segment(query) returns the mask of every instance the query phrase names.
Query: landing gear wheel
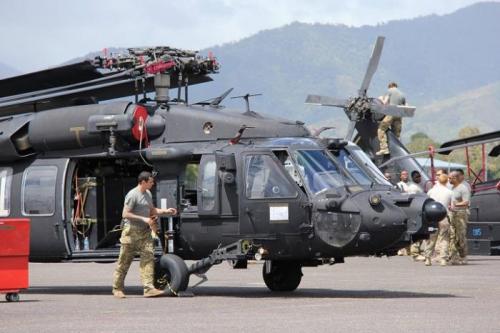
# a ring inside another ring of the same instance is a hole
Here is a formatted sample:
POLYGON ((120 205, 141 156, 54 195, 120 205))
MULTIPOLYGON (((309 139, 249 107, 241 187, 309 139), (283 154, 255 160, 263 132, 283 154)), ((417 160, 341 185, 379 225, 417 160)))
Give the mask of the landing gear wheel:
POLYGON ((246 259, 242 259, 244 260, 229 260, 228 263, 233 269, 246 269, 248 263, 246 259))
POLYGON ((292 261, 271 261, 271 271, 267 274, 267 264, 263 265, 263 278, 266 285, 271 291, 292 291, 296 289, 299 285, 301 281, 302 276, 301 267, 300 263, 292 261))
POLYGON ((5 297, 8 302, 18 302, 19 300, 19 294, 17 293, 7 293, 5 297))
POLYGON ((155 288, 165 290, 165 294, 172 296, 177 295, 177 292, 186 290, 189 283, 189 278, 188 269, 183 259, 176 255, 172 254, 164 254, 155 265, 155 275, 154 282, 155 288))

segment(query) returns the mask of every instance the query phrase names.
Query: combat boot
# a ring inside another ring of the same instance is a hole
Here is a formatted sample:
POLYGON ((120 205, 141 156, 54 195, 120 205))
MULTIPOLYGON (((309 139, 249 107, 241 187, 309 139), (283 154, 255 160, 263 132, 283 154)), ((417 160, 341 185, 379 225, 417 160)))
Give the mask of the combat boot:
POLYGON ((155 288, 151 289, 148 289, 150 290, 144 292, 144 297, 157 297, 163 295, 164 293, 163 291, 155 288))
POLYGON ((112 293, 114 297, 119 298, 119 299, 126 298, 126 297, 122 290, 114 289, 112 293))
POLYGON ((416 255, 418 256, 414 256, 413 259, 413 260, 418 262, 425 261, 426 259, 425 257, 421 255, 416 255))
POLYGON ((447 266, 448 264, 448 263, 445 259, 441 259, 440 262, 440 266, 447 266))
POLYGON ((427 257, 426 259, 425 257, 425 266, 431 266, 432 265, 431 260, 431 259, 427 257))

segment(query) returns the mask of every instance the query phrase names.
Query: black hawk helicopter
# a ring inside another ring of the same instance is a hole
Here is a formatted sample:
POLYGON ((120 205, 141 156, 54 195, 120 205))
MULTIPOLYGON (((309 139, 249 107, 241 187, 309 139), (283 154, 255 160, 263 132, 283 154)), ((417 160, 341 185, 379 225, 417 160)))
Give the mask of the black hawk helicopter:
POLYGON ((266 117, 248 108, 245 112, 225 109, 219 105, 228 92, 210 101, 188 104, 188 85, 212 81, 208 75, 218 72, 219 65, 215 59, 201 57, 195 52, 164 47, 129 49, 128 54, 98 58, 0 81, 0 218, 26 217, 31 219, 31 261, 113 261, 118 257, 121 216, 124 194, 136 184, 137 174, 144 169, 156 172, 156 187, 152 193, 156 204, 160 208, 176 207, 180 213, 177 217, 161 218, 158 245, 157 285, 175 294, 188 288, 190 274, 202 275, 213 265, 228 260, 243 268, 248 259, 264 260, 263 278, 268 288, 274 291, 291 291, 298 287, 302 276, 301 267, 344 262, 344 257, 360 255, 392 255, 412 238, 425 238, 445 213, 444 207, 423 195, 407 195, 394 189, 357 145, 341 139, 321 139, 312 135, 302 122, 266 117), (177 99, 169 99, 170 88, 178 88, 177 99), (134 102, 115 99, 125 96, 135 96, 134 102), (184 260, 196 260, 188 268, 184 260), (155 91, 153 100, 147 95, 155 91))

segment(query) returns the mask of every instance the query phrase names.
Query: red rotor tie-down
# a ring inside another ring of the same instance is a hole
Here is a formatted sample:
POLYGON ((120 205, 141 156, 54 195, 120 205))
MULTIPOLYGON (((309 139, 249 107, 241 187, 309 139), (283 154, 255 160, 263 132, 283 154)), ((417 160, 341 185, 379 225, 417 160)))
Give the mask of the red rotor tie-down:
POLYGON ((171 61, 165 62, 161 60, 160 60, 156 62, 148 65, 146 65, 145 69, 144 69, 146 73, 150 74, 154 74, 165 71, 175 66, 175 62, 171 61))
POLYGON ((147 109, 142 106, 137 106, 134 112, 133 119, 134 124, 131 131, 134 138, 139 142, 142 140, 145 141, 145 147, 149 146, 147 131, 146 125, 146 121, 148 117, 147 109))

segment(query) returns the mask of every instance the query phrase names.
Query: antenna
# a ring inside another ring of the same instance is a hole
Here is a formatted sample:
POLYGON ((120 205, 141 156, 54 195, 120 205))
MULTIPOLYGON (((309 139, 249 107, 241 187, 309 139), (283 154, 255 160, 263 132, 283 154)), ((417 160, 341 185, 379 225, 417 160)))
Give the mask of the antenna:
POLYGON ((260 94, 248 94, 240 96, 231 97, 231 99, 242 98, 245 100, 246 104, 246 112, 250 112, 250 108, 249 99, 251 97, 257 96, 261 96, 262 94, 258 93, 260 94))

